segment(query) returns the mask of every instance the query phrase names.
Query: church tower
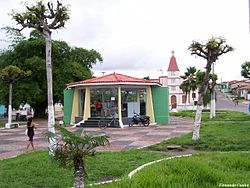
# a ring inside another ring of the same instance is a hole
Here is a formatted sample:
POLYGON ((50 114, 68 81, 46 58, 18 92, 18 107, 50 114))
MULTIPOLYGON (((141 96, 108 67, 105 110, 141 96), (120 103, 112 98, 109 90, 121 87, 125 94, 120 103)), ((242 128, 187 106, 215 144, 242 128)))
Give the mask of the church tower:
POLYGON ((169 88, 169 99, 170 109, 173 110, 183 105, 185 100, 186 100, 185 97, 186 97, 183 93, 181 89, 179 88, 182 81, 182 79, 180 76, 180 72, 176 59, 174 55, 174 51, 171 51, 172 55, 169 62, 166 76, 161 76, 160 75, 159 80, 163 87, 164 86, 169 88))
POLYGON ((167 70, 168 74, 168 77, 176 77, 178 76, 179 78, 180 72, 180 71, 178 67, 176 59, 174 55, 174 51, 170 52, 172 53, 172 57, 170 59, 169 65, 167 70))

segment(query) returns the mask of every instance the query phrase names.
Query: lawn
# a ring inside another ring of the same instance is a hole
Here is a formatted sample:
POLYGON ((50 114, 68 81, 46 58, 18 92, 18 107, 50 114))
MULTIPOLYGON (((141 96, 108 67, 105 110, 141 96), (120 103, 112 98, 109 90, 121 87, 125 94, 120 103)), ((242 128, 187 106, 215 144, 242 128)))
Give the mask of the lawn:
POLYGON ((250 186, 250 157, 249 153, 229 152, 230 153, 208 152, 204 152, 206 153, 197 154, 191 157, 179 158, 168 160, 163 161, 149 166, 140 171, 130 180, 128 178, 124 178, 121 182, 98 186, 95 187, 116 188, 127 188, 131 187, 136 188, 178 188, 182 187, 182 188, 219 187, 223 184, 231 185, 236 184, 238 188, 241 185, 246 185, 250 186))
MULTIPOLYGON (((103 185, 97 187, 133 187, 137 188, 160 187, 219 187, 220 183, 229 184, 248 184, 250 187, 250 154, 238 151, 250 151, 250 139, 249 135, 250 129, 250 115, 237 112, 219 111, 215 119, 209 120, 209 113, 205 110, 203 117, 201 128, 201 139, 198 143, 191 140, 192 134, 188 134, 178 138, 171 139, 150 147, 146 150, 130 150, 118 152, 99 152, 93 157, 87 157, 87 166, 88 176, 86 179, 86 184, 112 179, 123 178, 122 182, 113 183, 109 185, 103 185), (130 181, 127 177, 128 173, 145 163, 166 157, 167 145, 178 144, 184 149, 191 147, 200 151, 200 153, 188 158, 176 159, 161 162, 147 167, 134 176, 130 181), (225 153, 219 151, 230 151, 225 153)), ((62 169, 57 166, 55 162, 50 159, 47 152, 43 151, 37 151, 13 158, 0 161, 0 187, 71 187, 73 183, 72 169, 62 169)), ((195 111, 184 111, 179 113, 175 113, 175 116, 194 117, 195 111)))
MULTIPOLYGON (((250 115, 245 113, 239 112, 230 111, 224 110, 220 110, 216 111, 216 117, 212 119, 210 119, 210 111, 208 110, 203 110, 202 117, 202 121, 205 122, 210 121, 208 122, 225 121, 250 121, 250 115)), ((196 111, 192 110, 185 110, 183 111, 177 112, 173 112, 172 111, 171 116, 186 117, 190 117, 194 118, 195 116, 196 111)))
MULTIPOLYGON (((0 161, 0 175, 1 179, 0 183, 0 187, 9 188, 18 187, 22 188, 23 187, 27 188, 36 187, 71 187, 73 184, 73 171, 70 169, 65 169, 59 168, 55 162, 50 159, 48 152, 42 151, 37 151, 30 153, 21 155, 15 158, 8 159, 0 161)), ((143 164, 151 161, 166 157, 166 154, 155 152, 148 152, 141 150, 128 150, 130 151, 112 152, 107 152, 97 153, 96 156, 87 158, 87 165, 88 177, 86 180, 86 184, 99 181, 116 178, 120 178, 121 176, 126 175, 131 171, 143 164)))
MULTIPOLYGON (((2 120, 0 120, 0 128, 6 127, 5 126, 5 122, 7 122, 7 119, 6 121, 2 120)), ((27 124, 26 122, 14 122, 16 121, 12 122, 13 123, 19 123, 20 126, 23 126, 27 124)), ((11 126, 11 128, 12 128, 12 127, 11 126)))
MULTIPOLYGON (((215 119, 211 120, 209 118, 209 113, 204 112, 202 119, 202 123, 200 131, 201 140, 197 142, 192 141, 192 133, 190 133, 181 137, 177 138, 170 139, 153 146, 150 146, 149 149, 154 150, 162 151, 166 151, 168 145, 176 144, 181 145, 184 149, 191 146, 198 150, 215 151, 246 151, 250 150, 250 138, 249 134, 250 130, 250 115, 243 113, 237 112, 223 111, 219 111, 215 119)), ((178 116, 190 117, 194 116, 194 111, 184 111, 179 113, 174 114, 178 116)))
POLYGON ((0 128, 4 127, 4 123, 1 119, 0 122, 0 128))

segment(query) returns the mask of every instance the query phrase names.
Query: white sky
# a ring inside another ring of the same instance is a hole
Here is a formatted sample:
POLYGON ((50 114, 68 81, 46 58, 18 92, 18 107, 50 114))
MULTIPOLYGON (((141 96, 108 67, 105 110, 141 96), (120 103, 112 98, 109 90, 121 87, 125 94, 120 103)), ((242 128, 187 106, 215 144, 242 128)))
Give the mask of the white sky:
MULTIPOLYGON (((215 71, 218 75, 220 80, 226 81, 236 79, 244 79, 240 76, 241 66, 245 61, 250 61, 250 44, 248 0, 158 0, 63 0, 63 4, 69 4, 71 12, 71 19, 66 23, 65 28, 53 32, 52 38, 63 40, 74 46, 90 49, 94 49, 101 53, 104 59, 103 63, 95 66, 93 70, 96 76, 101 76, 103 71, 107 73, 117 72, 128 75, 138 77, 150 76, 150 78, 156 78, 162 74, 160 68, 165 76, 171 55, 173 49, 182 75, 188 66, 195 66, 203 71, 206 64, 204 60, 198 57, 191 56, 187 49, 193 40, 205 41, 213 36, 221 36, 227 39, 227 43, 235 48, 235 51, 222 55, 216 63, 215 71)), ((12 9, 21 10, 21 5, 19 0, 0 0, 0 27, 7 26, 16 24, 7 14, 11 12, 12 9)), ((2 49, 8 45, 4 42, 0 40, 0 48, 2 49)), ((4 35, 0 34, 1 39, 4 39, 4 35)), ((27 2, 34 2, 31 0, 27 0, 27 2)))

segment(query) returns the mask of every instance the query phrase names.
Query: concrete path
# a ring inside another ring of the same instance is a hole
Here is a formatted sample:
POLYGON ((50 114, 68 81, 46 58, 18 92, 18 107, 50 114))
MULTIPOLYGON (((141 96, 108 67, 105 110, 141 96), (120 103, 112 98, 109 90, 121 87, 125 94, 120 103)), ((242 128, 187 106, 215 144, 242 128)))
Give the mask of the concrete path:
MULTIPOLYGON (((100 147, 99 146, 98 150, 103 151, 118 151, 133 148, 140 148, 155 144, 167 139, 174 137, 180 136, 188 133, 192 131, 192 127, 193 119, 189 118, 171 117, 171 123, 168 125, 151 125, 148 127, 126 127, 122 129, 116 128, 108 128, 104 130, 97 128, 86 128, 85 130, 90 133, 98 133, 103 132, 110 136, 110 146, 100 147)), ((21 127, 13 129, 0 129, 0 159, 8 158, 14 156, 24 153, 26 148, 28 138, 25 134, 25 127, 21 127)), ((34 137, 34 145, 37 150, 45 150, 48 148, 48 144, 47 140, 41 133, 47 129, 46 121, 42 120, 36 121, 39 125, 34 137)), ((70 131, 76 131, 80 128, 69 128, 70 131)))

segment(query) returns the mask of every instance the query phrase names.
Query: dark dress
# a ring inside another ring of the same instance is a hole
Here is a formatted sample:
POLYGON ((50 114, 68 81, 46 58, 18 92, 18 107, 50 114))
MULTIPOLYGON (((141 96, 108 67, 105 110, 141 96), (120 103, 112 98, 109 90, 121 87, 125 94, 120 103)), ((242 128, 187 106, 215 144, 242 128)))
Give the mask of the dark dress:
POLYGON ((34 131, 34 127, 27 127, 28 131, 27 132, 28 138, 29 136, 29 141, 33 141, 34 131))

